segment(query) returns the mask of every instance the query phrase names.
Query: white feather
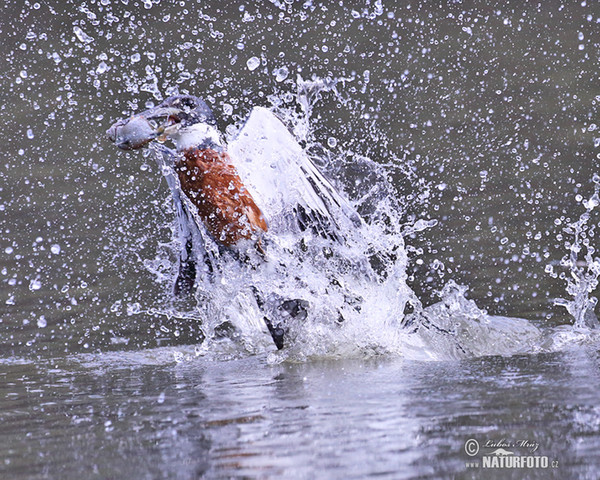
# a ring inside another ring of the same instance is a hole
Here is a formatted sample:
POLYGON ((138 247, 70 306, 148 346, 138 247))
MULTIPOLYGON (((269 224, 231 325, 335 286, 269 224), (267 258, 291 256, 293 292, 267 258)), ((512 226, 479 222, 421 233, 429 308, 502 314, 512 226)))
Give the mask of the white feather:
POLYGON ((219 132, 215 127, 204 123, 200 123, 181 128, 172 133, 168 134, 179 152, 187 149, 196 147, 205 143, 212 143, 218 146, 223 146, 223 141, 219 132))
POLYGON ((347 216, 355 225, 360 222, 360 218, 349 204, 333 187, 310 160, 296 140, 283 123, 268 109, 261 107, 255 107, 238 135, 229 145, 229 154, 243 182, 266 217, 269 224, 269 232, 276 234, 290 233, 290 229, 297 225, 296 219, 298 206, 304 207, 305 212, 315 212, 328 222, 328 229, 337 228, 340 215, 347 216))

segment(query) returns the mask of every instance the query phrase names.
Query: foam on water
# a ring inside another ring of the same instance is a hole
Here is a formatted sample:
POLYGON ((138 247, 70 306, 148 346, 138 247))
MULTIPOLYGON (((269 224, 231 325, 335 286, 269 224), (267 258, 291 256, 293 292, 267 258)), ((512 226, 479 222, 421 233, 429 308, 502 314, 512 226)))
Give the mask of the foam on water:
MULTIPOLYGON (((270 229, 265 238, 266 262, 257 256, 251 245, 242 246, 241 255, 247 257, 247 262, 239 262, 240 255, 224 251, 204 231, 198 218, 190 228, 195 231, 195 254, 200 264, 210 261, 214 274, 201 275, 193 306, 183 309, 174 303, 161 312, 171 317, 193 317, 200 323, 205 339, 195 353, 220 358, 270 352, 269 361, 302 361, 310 358, 367 356, 390 354, 415 359, 443 359, 539 352, 554 349, 559 342, 549 341, 545 332, 523 319, 491 316, 465 297, 466 289, 450 281, 440 293, 440 302, 425 309, 407 283, 407 250, 401 233, 431 228, 436 222, 419 220, 412 225, 403 225, 400 196, 390 184, 384 167, 361 156, 335 156, 321 145, 319 150, 328 154, 328 160, 310 157, 312 105, 327 91, 337 96, 336 81, 315 80, 308 82, 298 79, 300 112, 280 109, 275 112, 256 106, 239 130, 230 129, 229 153, 242 179, 268 220, 270 229), (264 314, 275 323, 283 319, 289 329, 284 350, 276 352, 263 319, 264 314), (349 162, 360 169, 361 174, 351 197, 346 193, 343 179, 333 177, 349 162), (287 318, 279 305, 289 299, 302 299, 309 303, 307 318, 287 318), (253 288, 265 299, 265 305, 258 307, 253 288), (322 173, 313 160, 325 166, 322 173)), ((165 284, 172 285, 180 242, 174 239, 163 257, 147 264, 165 284), (173 265, 165 275, 164 262, 173 265)), ((592 273, 584 278, 575 271, 576 281, 568 286, 568 292, 576 296, 585 280, 587 293, 600 273, 589 252, 588 266, 592 273)), ((169 154, 156 147, 153 154, 175 195, 178 190, 177 180, 170 166, 169 154)), ((578 319, 594 309, 589 299, 583 308, 579 299, 566 307, 578 319)), ((577 328, 590 327, 582 320, 576 320, 577 328)), ((572 228, 580 228, 588 220, 582 220, 572 228)))

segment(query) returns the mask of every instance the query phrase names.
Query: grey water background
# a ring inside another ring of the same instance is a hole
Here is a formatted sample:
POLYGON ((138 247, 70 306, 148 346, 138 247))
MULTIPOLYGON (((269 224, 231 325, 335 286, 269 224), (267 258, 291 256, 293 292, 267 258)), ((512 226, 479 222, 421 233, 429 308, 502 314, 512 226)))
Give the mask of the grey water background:
POLYGON ((204 95, 215 108, 221 127, 242 121, 253 105, 294 104, 296 75, 353 79, 337 84, 343 101, 327 95, 314 107, 314 137, 335 154, 365 155, 387 166, 406 209, 406 221, 435 217, 439 225, 406 239, 411 248, 410 283, 425 304, 436 302, 435 291, 451 279, 469 286, 469 297, 491 313, 524 317, 544 327, 571 322, 552 301, 565 295, 564 282, 544 272, 566 254, 564 226, 585 211, 576 196, 590 197, 598 159, 600 5, 596 2, 301 2, 7 2, 0 6, 2 150, 5 160, 0 169, 0 468, 2 478, 338 478, 380 476, 387 478, 479 478, 482 470, 465 466, 464 442, 509 439, 538 441, 540 453, 560 462, 553 470, 483 472, 490 478, 594 478, 599 463, 598 352, 592 348, 574 348, 561 353, 422 364, 399 359, 345 360, 271 366, 260 358, 213 362, 200 360, 174 365, 172 350, 199 341, 195 320, 169 319, 155 312, 169 302, 169 292, 144 266, 171 237, 168 192, 155 167, 139 156, 116 151, 103 134, 113 120, 175 90, 204 95), (247 62, 255 56, 261 65, 251 71, 247 62))

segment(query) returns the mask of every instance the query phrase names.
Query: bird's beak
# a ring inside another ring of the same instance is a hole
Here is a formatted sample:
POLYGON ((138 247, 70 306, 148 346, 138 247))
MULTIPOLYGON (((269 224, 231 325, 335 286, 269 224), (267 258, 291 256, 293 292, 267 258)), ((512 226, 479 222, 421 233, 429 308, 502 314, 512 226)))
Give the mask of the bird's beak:
POLYGON ((172 129, 178 125, 173 120, 180 113, 179 109, 171 107, 161 107, 159 106, 140 113, 127 119, 122 119, 114 123, 107 131, 107 137, 120 148, 124 150, 134 150, 142 148, 150 142, 155 139, 163 140, 168 134, 173 133, 172 129))

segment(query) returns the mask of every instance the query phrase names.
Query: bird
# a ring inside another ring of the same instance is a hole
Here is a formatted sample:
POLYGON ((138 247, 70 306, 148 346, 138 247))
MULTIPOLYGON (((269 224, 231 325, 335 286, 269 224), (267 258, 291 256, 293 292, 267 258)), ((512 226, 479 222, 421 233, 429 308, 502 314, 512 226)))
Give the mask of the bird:
POLYGON ((174 143, 179 154, 175 161, 175 170, 178 176, 181 189, 197 209, 198 214, 209 233, 219 244, 230 248, 238 245, 241 240, 252 240, 258 252, 265 254, 261 242, 262 234, 268 231, 267 222, 263 213, 242 181, 225 148, 222 137, 216 127, 216 122, 210 109, 202 99, 189 96, 171 97, 161 104, 160 108, 171 108, 179 110, 176 114, 170 114, 167 120, 169 125, 161 130, 162 137, 167 137, 174 143))
MULTIPOLYGON (((115 122, 107 132, 108 138, 123 150, 137 150, 144 147, 154 140, 163 141, 170 140, 176 148, 175 155, 168 149, 162 149, 176 175, 178 182, 169 182, 175 204, 182 243, 184 248, 180 257, 179 275, 175 283, 175 294, 179 295, 192 290, 198 270, 193 257, 194 238, 193 227, 193 215, 186 203, 181 200, 180 191, 186 196, 200 219, 204 228, 220 248, 242 254, 244 245, 251 245, 263 260, 266 254, 263 244, 263 236, 268 230, 267 219, 242 181, 227 151, 225 142, 217 127, 213 112, 203 99, 190 95, 173 95, 157 106, 132 117, 115 122)), ((307 302, 300 299, 282 301, 281 308, 288 316, 306 317, 307 302)), ((264 320, 277 348, 282 349, 284 344, 285 328, 281 323, 274 323, 265 316, 264 320)), ((260 309, 264 306, 265 300, 255 287, 251 288, 260 309)), ((207 260, 208 271, 212 273, 212 264, 207 260)))
POLYGON ((196 208, 197 213, 214 240, 225 247, 235 247, 242 239, 254 239, 257 250, 264 255, 264 251, 261 244, 261 234, 268 231, 267 220, 240 178, 227 152, 221 135, 216 126, 216 121, 210 108, 202 99, 187 95, 170 96, 156 108, 135 116, 128 121, 118 121, 109 131, 109 137, 116 140, 120 134, 118 146, 123 149, 131 150, 141 148, 156 138, 169 139, 174 143, 178 154, 175 158, 174 167, 178 177, 181 189, 196 208), (149 120, 166 115, 166 124, 154 129, 149 120))
MULTIPOLYGON (((356 210, 318 169, 279 118, 266 108, 255 106, 234 140, 227 146, 211 109, 203 99, 192 95, 173 95, 152 108, 115 122, 107 131, 108 138, 121 149, 132 151, 152 145, 157 160, 170 188, 175 208, 180 242, 179 270, 174 286, 175 296, 193 293, 199 277, 211 279, 220 267, 217 257, 227 252, 256 269, 256 262, 279 261, 267 256, 268 248, 290 249, 287 239, 291 233, 298 241, 297 248, 300 256, 308 254, 306 240, 313 245, 311 252, 323 262, 328 262, 334 252, 340 265, 348 275, 372 280, 376 277, 367 254, 357 254, 347 247, 362 230, 365 223, 356 210), (173 142, 175 151, 165 146, 167 141, 173 142), (207 235, 214 242, 207 242, 207 235)), ((267 302, 256 284, 249 286, 277 349, 283 349, 290 331, 290 318, 296 323, 307 319, 310 303, 302 298, 281 298, 267 302)), ((338 292, 354 313, 360 312, 363 299, 348 289, 340 273, 326 268, 327 285, 323 293, 338 292)), ((345 320, 343 308, 338 308, 337 322, 342 324, 345 320)), ((283 270, 287 270, 286 264, 278 263, 283 270)), ((305 282, 292 273, 296 281, 305 282)))

